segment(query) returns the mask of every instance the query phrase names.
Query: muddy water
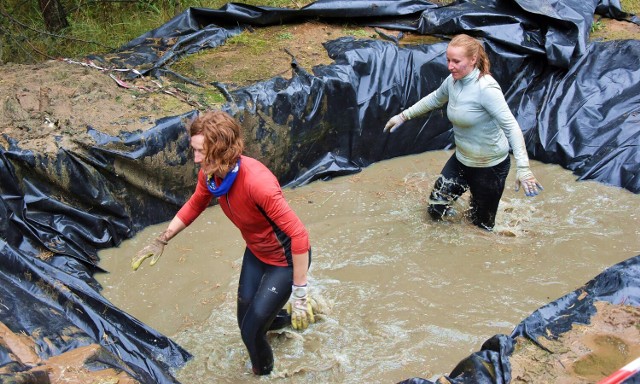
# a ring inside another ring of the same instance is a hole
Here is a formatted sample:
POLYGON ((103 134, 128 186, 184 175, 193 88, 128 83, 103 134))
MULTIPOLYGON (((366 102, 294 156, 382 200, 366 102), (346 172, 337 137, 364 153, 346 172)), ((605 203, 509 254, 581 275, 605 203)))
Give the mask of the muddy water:
MULTIPOLYGON (((302 333, 289 330, 270 335, 277 363, 272 378, 256 378, 249 374, 248 359, 235 320, 235 293, 243 248, 242 239, 217 206, 209 208, 199 219, 170 243, 160 261, 153 268, 145 264, 135 273, 130 270, 130 257, 165 227, 167 223, 150 227, 118 248, 106 250, 99 255, 108 274, 97 276, 104 287, 103 294, 119 307, 172 338, 195 356, 176 376, 183 383, 224 383, 270 381, 304 383, 329 382, 396 382, 412 377, 432 378, 449 372, 460 360, 479 349, 484 341, 498 333, 509 334, 520 321, 539 307, 577 288, 608 267, 640 253, 640 195, 594 182, 577 182, 572 174, 558 166, 532 162, 533 171, 546 189, 543 194, 533 199, 512 191, 513 169, 499 209, 495 234, 479 230, 462 220, 435 223, 426 217, 425 203, 434 180, 451 151, 438 151, 376 163, 358 174, 284 191, 287 199, 308 227, 314 252, 311 274, 312 293, 326 303, 325 312, 311 328, 302 333)), ((457 210, 463 211, 468 203, 464 195, 457 210)))

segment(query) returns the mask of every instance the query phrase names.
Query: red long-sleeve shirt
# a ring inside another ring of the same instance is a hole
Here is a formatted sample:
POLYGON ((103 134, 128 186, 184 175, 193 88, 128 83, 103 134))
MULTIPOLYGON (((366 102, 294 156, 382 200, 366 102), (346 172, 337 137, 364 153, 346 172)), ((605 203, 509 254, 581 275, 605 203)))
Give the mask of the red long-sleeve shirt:
MULTIPOLYGON (((286 266, 292 265, 292 254, 306 253, 310 248, 308 233, 301 221, 285 200, 277 179, 269 169, 257 160, 246 156, 242 156, 237 177, 227 194, 218 198, 218 203, 225 214, 239 229, 249 249, 261 260, 269 265, 286 266)), ((206 186, 206 176, 201 169, 198 174, 198 181, 194 193, 176 214, 185 225, 190 225, 209 205, 213 196, 206 186)), ((216 176, 216 182, 219 186, 221 181, 216 176)))

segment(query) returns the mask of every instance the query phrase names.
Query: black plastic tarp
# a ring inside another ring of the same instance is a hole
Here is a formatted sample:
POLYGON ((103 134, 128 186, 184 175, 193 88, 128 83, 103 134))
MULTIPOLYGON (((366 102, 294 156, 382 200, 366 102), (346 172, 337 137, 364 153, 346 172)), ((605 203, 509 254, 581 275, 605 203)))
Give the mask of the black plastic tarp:
MULTIPOLYGON (((157 29, 139 37, 112 54, 93 58, 109 65, 130 68, 130 76, 174 76, 188 80, 170 67, 181 56, 216 47, 246 28, 312 19, 328 22, 353 23, 444 36, 465 31, 483 40, 490 56, 493 72, 525 133, 530 158, 558 164, 574 171, 581 179, 591 179, 640 193, 639 61, 640 41, 634 40, 589 43, 587 37, 595 13, 637 22, 637 18, 623 13, 618 3, 575 0, 558 2, 500 1, 459 2, 442 8, 425 1, 318 1, 296 11, 231 3, 218 10, 192 8, 157 29)), ((12 138, 4 136, 9 145, 0 148, 0 218, 0 320, 14 331, 37 337, 43 359, 86 343, 100 343, 107 352, 104 360, 146 383, 175 383, 171 371, 187 362, 190 353, 105 301, 92 274, 101 271, 96 251, 115 246, 146 226, 170 219, 194 188, 195 167, 188 157, 188 141, 182 120, 194 117, 195 111, 184 116, 167 116, 147 131, 112 137, 87 127, 94 142, 79 142, 61 147, 55 156, 24 150, 12 138), (71 332, 77 336, 70 340, 62 332, 71 332), (42 335, 56 343, 46 344, 42 335), (42 258, 43 251, 53 257, 42 258)), ((404 46, 391 41, 342 38, 324 44, 334 64, 305 69, 292 62, 293 78, 278 77, 237 89, 216 83, 229 100, 223 107, 242 121, 249 136, 248 144, 288 187, 355 172, 377 161, 420 152, 453 147, 451 128, 442 110, 412 121, 391 140, 381 129, 386 120, 436 88, 447 75, 445 55, 446 43, 404 46)), ((503 382, 509 373, 502 356, 509 353, 509 337, 496 335, 472 359, 491 362, 501 374, 479 382, 503 382)), ((0 347, 0 367, 15 365, 7 351, 0 347)), ((468 360, 459 370, 480 376, 468 360)))
MULTIPOLYGON (((312 19, 365 24, 440 36, 464 32, 484 39, 492 61, 492 72, 503 88, 510 105, 527 136, 527 144, 531 158, 560 165, 575 172, 582 179, 590 179, 640 192, 638 159, 639 130, 637 122, 638 88, 638 40, 587 43, 595 13, 639 23, 638 17, 621 12, 619 2, 553 2, 461 1, 441 8, 425 1, 317 1, 297 11, 230 3, 218 10, 191 8, 159 28, 137 38, 112 55, 95 59, 134 69, 131 74, 183 76, 171 70, 171 64, 184 55, 223 44, 226 39, 252 25, 268 25, 312 19)), ((327 67, 316 67, 311 74, 300 68, 294 68, 300 76, 290 81, 273 79, 240 89, 230 90, 218 83, 229 98, 229 105, 237 109, 251 108, 251 113, 263 112, 280 124, 286 120, 277 117, 289 113, 293 119, 289 124, 296 132, 327 131, 329 138, 320 149, 316 141, 306 142, 303 135, 294 138, 317 149, 296 163, 305 177, 290 184, 299 185, 309 179, 309 167, 327 168, 318 161, 330 153, 332 157, 346 159, 347 169, 337 171, 342 174, 354 167, 361 167, 384 158, 450 147, 452 143, 450 125, 440 110, 412 124, 422 126, 403 135, 414 137, 400 141, 404 148, 388 147, 378 129, 391 116, 433 90, 448 75, 444 56, 445 44, 404 47, 378 41, 343 41, 327 42, 327 50, 337 64, 327 67), (343 116, 327 125, 323 119, 332 118, 332 106, 341 106, 343 116), (333 103, 324 110, 299 110, 307 106, 304 102, 317 106, 324 102, 333 103), (269 111, 272 101, 283 109, 273 108, 273 117, 269 111)), ((293 167, 283 176, 288 182, 297 170, 293 167)))
MULTIPOLYGON (((23 150, 14 145, 0 151, 0 174, 2 197, 0 201, 1 222, 0 231, 0 320, 15 333, 24 333, 33 337, 38 345, 38 353, 42 360, 91 343, 100 343, 104 349, 102 355, 114 368, 124 371, 143 383, 175 382, 169 369, 183 365, 191 355, 166 337, 109 303, 100 293, 100 288, 93 275, 100 270, 97 250, 115 246, 147 225, 136 220, 137 215, 146 216, 148 221, 163 221, 192 191, 185 187, 177 188, 181 182, 177 175, 193 173, 194 165, 185 158, 186 148, 179 145, 187 135, 179 117, 160 120, 154 130, 119 138, 108 137, 90 128, 89 132, 96 140, 91 146, 78 141, 73 150, 61 148, 53 160, 46 155, 23 150), (175 171, 171 172, 143 167, 139 159, 157 157, 175 171), (170 174, 172 179, 162 188, 148 184, 147 180, 163 183, 170 174), (172 156, 171 148, 182 157, 172 156)), ((11 369, 18 372, 24 368, 18 365, 11 369)))

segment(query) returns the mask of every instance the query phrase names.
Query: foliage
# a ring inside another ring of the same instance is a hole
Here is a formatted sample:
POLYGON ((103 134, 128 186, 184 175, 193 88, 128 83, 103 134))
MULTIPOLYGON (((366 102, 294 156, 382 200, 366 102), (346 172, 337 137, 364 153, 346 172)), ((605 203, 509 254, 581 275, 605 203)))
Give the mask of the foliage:
MULTIPOLYGON (((44 20, 38 5, 39 1, 29 0, 3 0, 0 4, 0 64, 8 62, 23 63, 34 63, 45 60, 64 57, 77 59, 90 54, 102 54, 113 50, 148 31, 157 28, 175 16, 191 7, 197 7, 217 9, 225 5, 228 0, 59 0, 66 13, 69 27, 59 32, 46 31, 44 20)), ((250 5, 300 9, 312 0, 241 0, 237 2, 250 5)), ((623 11, 635 14, 640 14, 640 0, 620 0, 623 11)), ((363 37, 364 31, 356 29, 344 31, 356 37, 363 37)), ((596 22, 592 27, 592 33, 600 29, 601 25, 596 22)), ((277 39, 282 40, 290 39, 290 35, 284 34, 277 39)), ((450 2, 447 0, 435 0, 436 4, 450 2)), ((253 42, 255 50, 260 50, 258 43, 253 42)), ((246 43, 239 38, 234 43, 239 44, 246 43)))
MULTIPOLYGON (((190 7, 197 7, 217 9, 226 4, 225 0, 59 0, 66 13, 69 27, 59 32, 51 32, 46 30, 43 18, 37 1, 19 0, 4 0, 0 6, 0 63, 12 62, 19 63, 34 63, 45 60, 64 57, 69 58, 80 58, 89 54, 99 54, 111 51, 150 30, 157 28, 178 14, 182 13, 190 7)), ((298 9, 307 4, 292 0, 248 0, 240 2, 251 5, 298 9)))
POLYGON ((232 37, 226 40, 226 44, 230 46, 234 46, 235 45, 244 48, 248 52, 255 55, 259 55, 265 52, 265 51, 269 46, 269 41, 266 40, 259 37, 254 34, 248 34, 244 33, 232 37))
POLYGON ((640 0, 621 0, 620 2, 622 10, 629 13, 636 15, 640 14, 640 0))
POLYGON ((343 31, 345 35, 352 36, 358 38, 364 38, 373 37, 369 35, 365 29, 351 29, 347 27, 345 27, 344 31, 343 31))
POLYGON ((597 20, 593 22, 590 29, 590 33, 595 33, 593 32, 599 31, 604 28, 604 25, 602 21, 598 20, 597 20))

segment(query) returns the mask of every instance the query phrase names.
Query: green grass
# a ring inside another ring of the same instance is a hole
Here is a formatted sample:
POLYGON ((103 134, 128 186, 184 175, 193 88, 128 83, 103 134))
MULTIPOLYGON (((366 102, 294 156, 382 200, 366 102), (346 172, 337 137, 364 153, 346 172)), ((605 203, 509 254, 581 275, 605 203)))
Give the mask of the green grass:
POLYGON ((277 39, 280 40, 292 40, 293 38, 293 34, 289 32, 282 32, 277 35, 277 39))
POLYGON ((358 38, 368 38, 370 37, 366 30, 362 29, 353 29, 345 28, 343 31, 345 35, 352 36, 358 38))
MULTIPOLYGON (((185 11, 190 7, 196 7, 218 9, 230 1, 223 0, 139 0, 130 2, 66 0, 60 0, 66 12, 69 26, 61 31, 47 32, 36 1, 14 0, 5 0, 0 6, 0 62, 32 63, 61 57, 80 58, 90 54, 100 54, 109 52, 120 47, 131 40, 149 31, 159 27, 175 16, 185 11)), ((243 0, 242 4, 298 9, 311 2, 284 0, 243 0)), ((245 43, 238 39, 237 44, 245 43)))
MULTIPOLYGON (((69 27, 57 32, 46 32, 37 1, 17 0, 3 0, 0 5, 0 62, 33 63, 49 59, 65 57, 78 59, 89 54, 103 54, 118 48, 133 39, 162 25, 175 16, 192 7, 218 9, 230 1, 224 0, 147 0, 119 1, 97 0, 92 1, 76 0, 60 0, 67 14, 69 27)), ((239 3, 257 6, 300 9, 313 1, 277 0, 243 0, 239 3)), ((265 42, 255 41, 251 38, 240 36, 230 40, 231 44, 250 44, 257 54, 264 49, 265 42)), ((621 0, 622 10, 636 15, 640 13, 640 0, 621 0)), ((346 34, 359 38, 367 38, 366 31, 359 29, 349 29, 345 27, 346 34)), ((292 36, 286 32, 276 36, 278 40, 288 40, 292 36)), ((595 22, 592 32, 599 27, 595 22)), ((448 3, 448 0, 435 2, 448 3)))
POLYGON ((593 33, 599 31, 604 28, 604 26, 603 22, 598 20, 598 21, 593 22, 593 23, 591 26, 590 32, 593 33))
POLYGON ((639 15, 640 13, 640 0, 622 0, 620 1, 622 10, 628 13, 639 15))
POLYGON ((269 41, 259 38, 256 34, 245 33, 241 33, 228 39, 225 44, 231 46, 240 46, 248 52, 252 54, 259 55, 263 53, 268 49, 269 49, 270 43, 269 41))

